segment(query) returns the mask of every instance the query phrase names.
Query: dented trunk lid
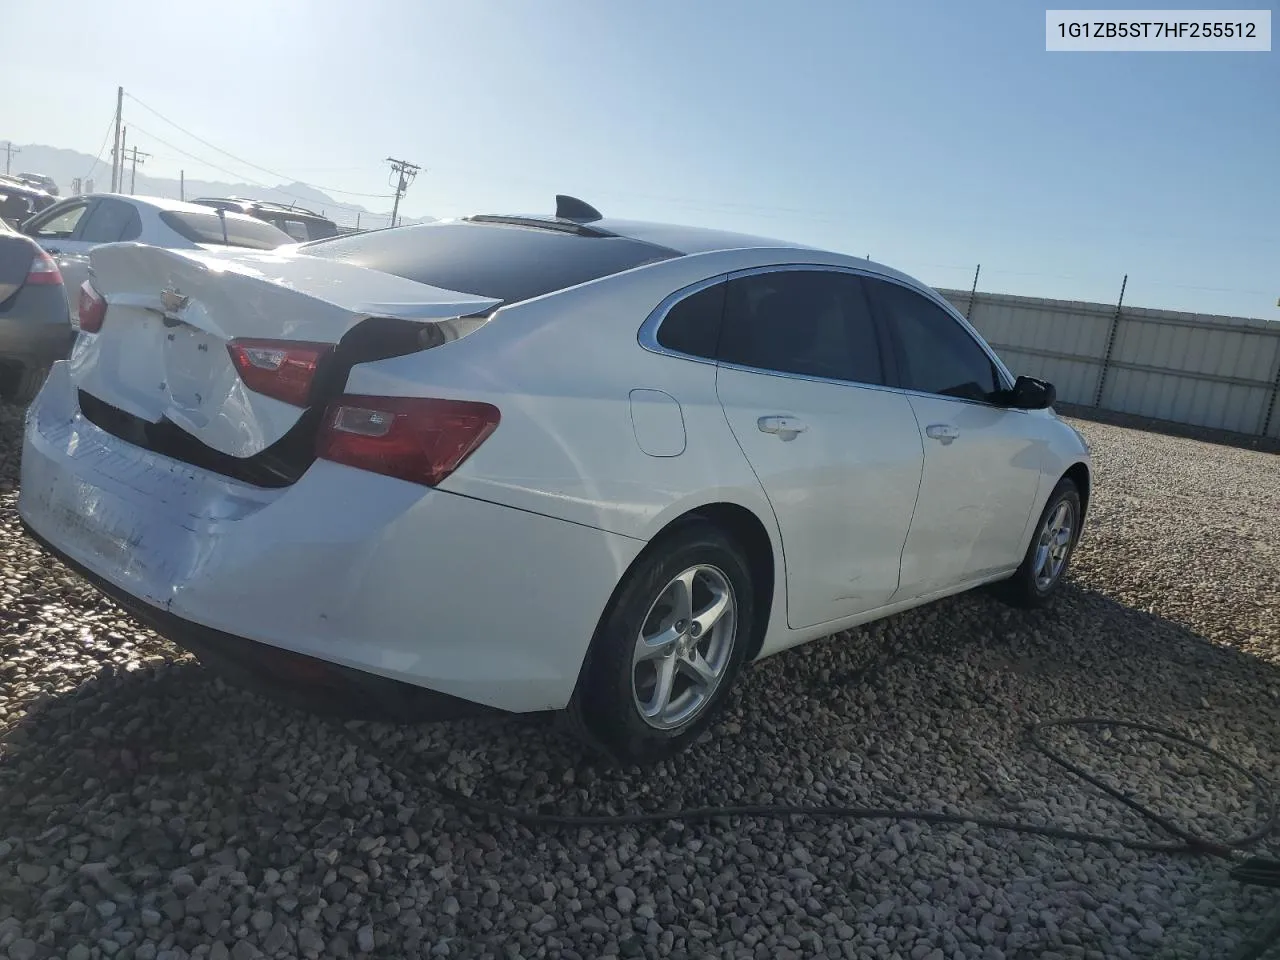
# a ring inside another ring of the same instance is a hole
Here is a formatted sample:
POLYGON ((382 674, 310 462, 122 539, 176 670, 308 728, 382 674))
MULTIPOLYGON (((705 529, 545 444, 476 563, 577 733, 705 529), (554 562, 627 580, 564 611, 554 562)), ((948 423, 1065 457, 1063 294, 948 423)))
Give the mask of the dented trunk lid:
POLYGON ((438 326, 438 341, 454 339, 479 325, 500 301, 435 287, 352 264, 307 256, 294 251, 222 251, 174 250, 133 243, 97 246, 90 255, 91 283, 108 304, 101 332, 81 335, 69 360, 71 379, 78 389, 132 416, 155 424, 167 420, 212 449, 234 457, 249 458, 275 443, 299 421, 306 409, 249 390, 241 379, 226 347, 232 339, 243 338, 338 344, 347 332, 372 317, 438 326))

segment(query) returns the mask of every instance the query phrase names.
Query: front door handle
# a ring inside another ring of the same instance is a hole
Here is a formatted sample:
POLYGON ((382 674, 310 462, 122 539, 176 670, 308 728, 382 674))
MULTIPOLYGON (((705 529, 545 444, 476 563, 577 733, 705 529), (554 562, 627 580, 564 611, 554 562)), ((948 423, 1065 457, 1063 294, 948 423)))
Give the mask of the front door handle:
POLYGON ((758 429, 762 432, 777 435, 781 440, 788 441, 793 440, 797 435, 806 431, 808 427, 797 418, 788 416, 767 416, 758 418, 758 429))
POLYGON ((952 425, 948 424, 932 424, 927 426, 925 432, 927 437, 940 441, 944 446, 948 445, 960 435, 959 429, 952 425))

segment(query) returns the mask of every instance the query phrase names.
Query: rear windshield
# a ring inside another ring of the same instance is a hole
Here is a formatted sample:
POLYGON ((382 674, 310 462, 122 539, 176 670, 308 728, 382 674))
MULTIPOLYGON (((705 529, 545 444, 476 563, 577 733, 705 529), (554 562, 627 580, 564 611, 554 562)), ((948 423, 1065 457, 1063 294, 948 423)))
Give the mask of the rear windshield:
POLYGON ((293 242, 292 238, 270 224, 250 218, 237 216, 225 216, 225 240, 223 229, 223 218, 214 212, 169 211, 160 212, 161 220, 185 238, 193 242, 263 250, 273 249, 281 245, 293 242))
POLYGON ((411 226, 338 237, 306 245, 300 249, 309 255, 340 260, 442 288, 511 303, 525 300, 678 255, 672 250, 629 238, 583 236, 550 229, 459 221, 411 226))

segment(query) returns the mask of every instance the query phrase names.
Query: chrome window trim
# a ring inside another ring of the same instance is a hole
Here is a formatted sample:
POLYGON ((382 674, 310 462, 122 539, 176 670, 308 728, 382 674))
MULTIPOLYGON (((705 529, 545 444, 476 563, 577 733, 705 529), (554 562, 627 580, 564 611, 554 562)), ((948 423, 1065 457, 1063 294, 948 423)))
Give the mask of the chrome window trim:
POLYGON ((717 361, 713 358, 702 357, 667 348, 657 341, 657 332, 670 310, 677 304, 694 295, 729 279, 730 273, 706 278, 681 288, 668 295, 652 310, 639 329, 637 338, 641 347, 652 353, 705 364, 717 365, 717 361))
POLYGON ((716 365, 722 369, 744 372, 759 375, 819 383, 831 384, 849 388, 871 390, 901 394, 907 393, 903 389, 883 384, 875 384, 854 380, 821 377, 817 376, 770 370, 727 362, 721 362, 716 365))
POLYGON ((872 383, 856 380, 824 377, 763 368, 699 357, 664 347, 657 340, 657 332, 670 310, 685 299, 712 286, 745 277, 778 272, 828 272, 849 274, 860 277, 874 275, 843 265, 800 263, 766 265, 736 270, 710 277, 680 289, 664 298, 645 320, 638 333, 639 344, 645 349, 658 354, 715 366, 726 369, 783 378, 899 393, 905 391, 882 383, 872 383))
POLYGON ((923 297, 938 306, 965 331, 992 361, 1005 389, 1012 389, 1015 378, 981 335, 951 304, 933 290, 894 277, 848 265, 797 262, 740 269, 709 277, 674 291, 662 300, 647 317, 639 329, 637 337, 640 347, 655 354, 742 371, 816 382, 857 386, 1002 409, 1014 409, 983 401, 978 401, 880 384, 871 384, 853 380, 826 378, 723 362, 666 348, 657 341, 658 330, 672 308, 685 299, 712 286, 744 277, 775 272, 821 271, 842 273, 897 284, 923 297))

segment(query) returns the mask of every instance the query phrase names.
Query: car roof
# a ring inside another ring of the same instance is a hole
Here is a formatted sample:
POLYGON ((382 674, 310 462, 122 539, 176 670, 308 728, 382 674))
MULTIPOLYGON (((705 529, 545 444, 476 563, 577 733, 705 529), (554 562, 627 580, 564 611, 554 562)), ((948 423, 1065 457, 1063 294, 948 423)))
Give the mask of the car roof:
POLYGON ((26 181, 22 181, 12 176, 8 176, 0 175, 0 186, 7 191, 14 192, 22 192, 34 196, 53 197, 48 192, 26 181))
POLYGON ((897 269, 875 261, 809 245, 736 232, 690 226, 618 219, 602 218, 585 224, 628 238, 665 247, 682 255, 691 255, 727 251, 758 249, 776 250, 781 254, 793 251, 801 260, 806 252, 817 253, 847 261, 847 265, 895 279, 917 287, 924 287, 921 282, 897 269))
MULTIPOLYGON (((90 199, 110 198, 161 211, 183 212, 207 215, 211 212, 211 208, 207 206, 163 197, 142 195, 130 195, 114 193, 95 193, 80 196, 90 199)), ((251 220, 257 219, 232 211, 226 211, 229 217, 251 220)))
MULTIPOLYGON (((578 233, 584 236, 616 236, 663 248, 670 253, 681 255, 740 249, 793 247, 807 249, 801 245, 775 239, 730 231, 663 223, 603 217, 589 220, 538 214, 528 215, 479 214, 460 218, 463 222, 519 226, 578 233)), ((441 220, 434 223, 445 224, 450 220, 441 220)))
POLYGON ((757 248, 785 248, 812 249, 800 244, 751 234, 716 229, 664 223, 611 218, 603 218, 588 225, 611 233, 674 250, 684 255, 725 250, 757 248))
MULTIPOLYGON (((879 262, 805 244, 738 232, 682 225, 615 218, 581 219, 543 215, 514 216, 481 215, 461 218, 465 222, 504 224, 568 231, 603 237, 615 236, 654 246, 677 256, 763 249, 777 251, 780 257, 794 254, 801 263, 806 252, 822 254, 824 259, 833 257, 843 261, 849 266, 898 280, 914 287, 925 288, 922 283, 909 275, 879 262)), ((452 221, 442 220, 433 223, 444 224, 452 221)))

